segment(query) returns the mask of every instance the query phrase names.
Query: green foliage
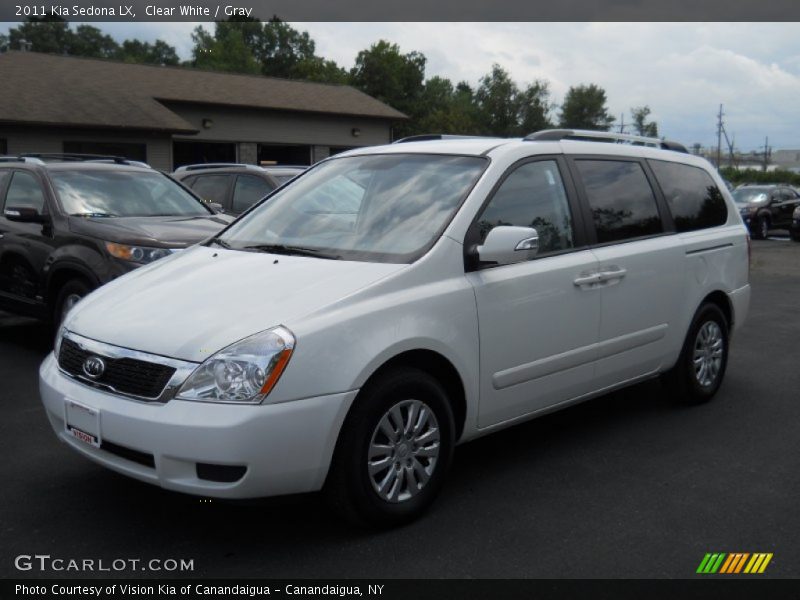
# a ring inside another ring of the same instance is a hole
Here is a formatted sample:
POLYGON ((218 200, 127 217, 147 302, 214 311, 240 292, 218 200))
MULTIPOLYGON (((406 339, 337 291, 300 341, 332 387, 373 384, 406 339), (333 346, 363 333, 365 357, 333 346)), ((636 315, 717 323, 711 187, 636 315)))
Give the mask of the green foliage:
MULTIPOLYGON (((73 30, 66 21, 59 17, 49 17, 39 18, 34 17, 9 30, 8 43, 9 49, 20 49, 20 45, 23 40, 30 45, 30 51, 96 58, 111 58, 131 62, 154 64, 178 64, 178 57, 175 48, 160 40, 153 44, 141 42, 137 40, 126 40, 120 44, 96 27, 85 24, 79 25, 73 30)), ((0 39, 0 48, 4 45, 0 39)))
POLYGON ((245 42, 245 38, 241 27, 220 27, 218 22, 214 36, 200 25, 192 32, 192 39, 194 43, 193 54, 193 66, 201 69, 205 69, 230 72, 256 74, 260 72, 260 66, 255 59, 250 49, 245 42))
POLYGON ((647 123, 647 118, 651 113, 651 109, 646 105, 639 107, 634 107, 630 109, 634 124, 634 130, 638 135, 650 137, 658 137, 658 130, 657 123, 653 121, 647 123))
MULTIPOLYGON (((380 40, 368 49, 360 51, 350 72, 351 84, 366 93, 390 105, 413 118, 421 115, 422 111, 419 103, 424 90, 424 76, 426 61, 425 56, 417 52, 401 54, 399 46, 384 40, 380 40)), ((413 131, 408 123, 398 126, 399 135, 405 135, 413 131)))
POLYGON ((608 131, 615 118, 610 115, 606 106, 606 95, 604 90, 595 84, 571 86, 562 104, 560 118, 560 126, 565 128, 599 130, 608 131))
POLYGON ((125 40, 121 45, 117 53, 116 57, 124 62, 163 65, 178 65, 180 61, 175 49, 161 40, 159 40, 152 44, 148 42, 142 42, 138 40, 125 40))
POLYGON ((736 185, 744 183, 771 184, 776 184, 780 183, 795 186, 800 186, 800 174, 790 171, 782 169, 767 172, 755 169, 746 169, 742 170, 729 167, 724 167, 719 170, 722 177, 736 185))

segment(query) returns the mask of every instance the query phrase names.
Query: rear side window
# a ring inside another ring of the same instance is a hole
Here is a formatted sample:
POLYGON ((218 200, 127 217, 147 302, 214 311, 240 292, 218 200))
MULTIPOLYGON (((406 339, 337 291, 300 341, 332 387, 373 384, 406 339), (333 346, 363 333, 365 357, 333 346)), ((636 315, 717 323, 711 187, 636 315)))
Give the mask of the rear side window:
POLYGON ((250 175, 238 175, 234 190, 232 211, 236 213, 241 213, 260 200, 275 188, 267 181, 258 177, 250 175))
POLYGON ((693 231, 722 225, 727 222, 727 207, 721 192, 708 173, 700 168, 682 164, 664 161, 650 160, 649 163, 663 192, 673 218, 677 232, 693 231))
POLYGON ((593 217, 598 243, 621 241, 659 234, 663 231, 662 225, 653 191, 639 162, 607 160, 577 160, 576 164, 584 186, 593 217))
POLYGON ((193 182, 189 184, 193 191, 203 199, 208 202, 213 202, 225 205, 229 186, 230 175, 214 174, 216 175, 206 175, 198 176, 193 182))
POLYGON ((21 171, 15 171, 7 190, 5 208, 15 207, 36 209, 40 213, 44 213, 45 200, 41 186, 36 177, 29 173, 21 171))

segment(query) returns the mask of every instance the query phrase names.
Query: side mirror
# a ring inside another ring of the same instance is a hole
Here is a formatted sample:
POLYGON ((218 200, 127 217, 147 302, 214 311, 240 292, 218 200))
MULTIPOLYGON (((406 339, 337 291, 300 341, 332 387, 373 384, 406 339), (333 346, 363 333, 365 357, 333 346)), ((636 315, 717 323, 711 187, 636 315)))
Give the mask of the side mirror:
POLYGON ((5 208, 4 215, 10 221, 34 223, 44 223, 49 222, 49 216, 40 214, 35 208, 27 207, 16 207, 13 206, 5 208))
POLYGON ((488 234, 483 244, 477 247, 478 260, 482 263, 505 265, 530 260, 538 251, 539 245, 539 237, 536 229, 528 227, 508 226, 496 226, 488 234))

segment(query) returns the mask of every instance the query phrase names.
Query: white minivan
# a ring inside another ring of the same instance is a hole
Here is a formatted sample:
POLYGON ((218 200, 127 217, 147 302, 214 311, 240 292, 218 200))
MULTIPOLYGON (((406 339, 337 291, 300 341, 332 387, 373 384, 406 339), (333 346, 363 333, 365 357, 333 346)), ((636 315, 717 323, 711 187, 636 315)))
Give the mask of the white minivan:
POLYGON ((439 492, 456 444, 624 386, 661 375, 677 400, 696 404, 712 398, 724 377, 731 332, 742 324, 749 306, 749 237, 727 189, 711 165, 673 142, 584 131, 549 130, 516 140, 430 136, 344 153, 316 165, 254 207, 213 239, 123 276, 86 297, 67 315, 53 351, 40 367, 41 396, 57 437, 85 456, 123 474, 176 491, 221 498, 248 498, 322 490, 341 515, 372 525, 396 524, 419 515, 439 492))

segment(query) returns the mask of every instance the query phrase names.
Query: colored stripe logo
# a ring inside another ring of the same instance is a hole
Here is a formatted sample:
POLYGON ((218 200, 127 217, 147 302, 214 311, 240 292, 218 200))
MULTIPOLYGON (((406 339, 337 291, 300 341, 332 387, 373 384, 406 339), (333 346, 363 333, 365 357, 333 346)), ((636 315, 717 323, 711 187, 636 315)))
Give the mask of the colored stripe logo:
POLYGON ((697 569, 696 573, 701 574, 763 574, 773 557, 773 553, 706 553, 697 569))

